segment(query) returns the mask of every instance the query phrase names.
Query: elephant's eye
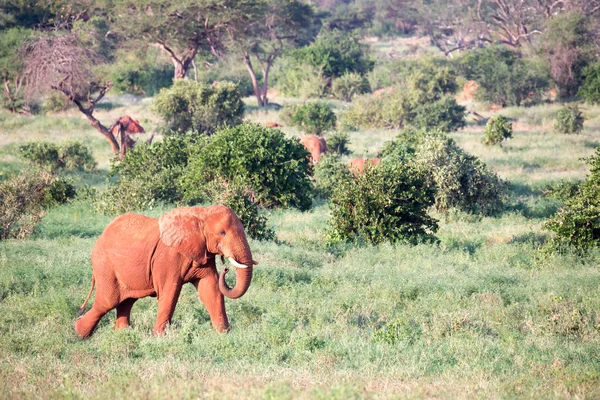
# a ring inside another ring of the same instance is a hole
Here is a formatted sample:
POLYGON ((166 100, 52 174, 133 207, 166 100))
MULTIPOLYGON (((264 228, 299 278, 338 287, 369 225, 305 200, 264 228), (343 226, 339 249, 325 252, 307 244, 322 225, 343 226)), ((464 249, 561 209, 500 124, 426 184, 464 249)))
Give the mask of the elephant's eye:
POLYGON ((222 229, 219 233, 220 235, 225 236, 226 232, 223 230, 222 229))

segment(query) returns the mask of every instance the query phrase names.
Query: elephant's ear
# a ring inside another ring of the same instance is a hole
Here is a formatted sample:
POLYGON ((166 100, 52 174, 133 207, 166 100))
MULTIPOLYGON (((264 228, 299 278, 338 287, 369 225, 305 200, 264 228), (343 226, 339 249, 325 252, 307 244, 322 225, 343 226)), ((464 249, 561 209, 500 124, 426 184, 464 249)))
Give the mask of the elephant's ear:
POLYGON ((188 257, 201 264, 205 264, 207 261, 206 239, 203 231, 204 225, 201 219, 198 218, 191 207, 175 209, 165 214, 159 218, 160 239, 165 245, 176 248, 178 252, 188 257))

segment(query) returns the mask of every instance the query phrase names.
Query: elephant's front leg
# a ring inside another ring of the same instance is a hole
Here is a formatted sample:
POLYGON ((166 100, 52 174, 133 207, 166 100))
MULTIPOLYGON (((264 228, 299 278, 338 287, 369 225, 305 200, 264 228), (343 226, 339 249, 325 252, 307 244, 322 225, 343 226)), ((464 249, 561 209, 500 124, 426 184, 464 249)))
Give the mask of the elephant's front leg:
POLYGON ((154 335, 159 335, 163 333, 167 324, 170 324, 181 290, 182 284, 181 282, 174 282, 173 284, 166 286, 159 292, 157 292, 158 304, 158 312, 154 330, 154 335))
POLYGON ((197 289, 200 299, 207 309, 213 326, 219 332, 227 331, 229 324, 225 308, 224 296, 221 293, 218 286, 218 276, 216 269, 200 279, 193 282, 197 289))

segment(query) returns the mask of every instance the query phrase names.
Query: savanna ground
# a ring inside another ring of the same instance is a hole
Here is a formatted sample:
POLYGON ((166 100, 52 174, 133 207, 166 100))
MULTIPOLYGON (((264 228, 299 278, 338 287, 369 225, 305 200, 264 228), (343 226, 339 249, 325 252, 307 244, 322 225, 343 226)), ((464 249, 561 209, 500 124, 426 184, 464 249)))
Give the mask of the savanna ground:
MULTIPOLYGON (((509 108, 501 113, 515 119, 514 138, 497 148, 481 145, 483 127, 473 123, 452 137, 513 184, 506 212, 498 218, 482 218, 460 213, 435 216, 440 219, 439 245, 355 247, 329 252, 322 241, 329 209, 322 201, 310 211, 277 210, 268 215, 281 243, 250 241, 258 266, 249 292, 239 300, 226 300, 232 329, 228 335, 213 332, 208 315, 190 284, 184 287, 171 325, 163 337, 151 336, 158 302, 153 298, 139 300, 132 311, 132 329, 114 331, 115 311, 105 317, 90 340, 78 340, 72 327, 76 312, 89 290, 91 274, 90 251, 97 237, 112 218, 94 213, 90 203, 82 200, 50 210, 35 235, 26 241, 0 241, 0 397, 5 398, 328 398, 467 398, 471 397, 600 398, 600 272, 597 252, 582 258, 572 255, 541 256, 537 249, 548 237, 541 225, 560 205, 541 196, 545 186, 563 179, 584 179, 588 170, 582 158, 591 155, 600 142, 600 107, 585 107, 586 129, 581 135, 553 134, 552 123, 559 106, 545 105, 529 108, 509 108)), ((16 156, 18 145, 30 141, 59 141, 79 139, 92 149, 99 164, 97 173, 70 175, 79 184, 103 188, 110 157, 110 148, 76 110, 31 119, 0 112, 0 170, 6 175, 28 166, 16 156)), ((135 116, 150 131, 160 122, 150 112, 151 99, 113 98, 99 111, 99 118, 107 123, 126 113, 135 116)), ((373 155, 395 132, 380 130, 350 132, 354 156, 373 155)), ((246 119, 261 122, 278 120, 277 111, 257 111, 250 100, 246 119)), ((165 206, 144 213, 156 217, 169 208, 165 206)))

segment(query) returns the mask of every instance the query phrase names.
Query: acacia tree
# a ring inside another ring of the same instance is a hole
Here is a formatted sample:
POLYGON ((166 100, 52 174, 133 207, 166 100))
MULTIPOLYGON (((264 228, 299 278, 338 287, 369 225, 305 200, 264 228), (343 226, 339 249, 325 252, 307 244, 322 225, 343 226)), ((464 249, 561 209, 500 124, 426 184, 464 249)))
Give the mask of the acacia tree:
POLYGON ((285 0, 266 0, 261 3, 259 8, 255 9, 255 20, 248 24, 229 25, 228 30, 229 44, 241 53, 245 65, 250 75, 254 93, 260 107, 268 105, 267 89, 270 69, 276 59, 286 48, 290 48, 296 45, 308 43, 316 35, 313 25, 314 13, 312 7, 301 2, 285 0), (262 89, 259 85, 252 59, 253 57, 257 60, 262 72, 263 81, 262 89))
POLYGON ((73 102, 86 117, 89 123, 107 139, 114 153, 119 153, 121 147, 110 129, 106 127, 93 115, 97 104, 104 96, 111 86, 109 82, 102 83, 91 67, 100 61, 98 55, 88 47, 83 46, 75 34, 43 36, 34 41, 26 43, 22 51, 25 65, 24 74, 26 81, 26 97, 30 100, 53 91, 60 92, 73 102))
POLYGON ((256 2, 251 0, 184 0, 175 2, 170 0, 124 0, 116 3, 111 16, 115 23, 116 29, 124 36, 129 39, 136 39, 157 47, 167 54, 174 66, 174 79, 185 78, 194 61, 197 54, 202 51, 209 51, 218 58, 223 50, 222 35, 225 29, 231 25, 248 23, 253 14, 253 10, 256 6, 256 2))
POLYGON ((19 55, 19 49, 27 38, 31 35, 31 31, 17 27, 0 31, 0 76, 2 80, 2 95, 0 95, 0 102, 3 107, 14 113, 22 113, 27 115, 31 114, 24 101, 23 90, 24 76, 22 72, 23 68, 23 64, 22 59, 19 55))

